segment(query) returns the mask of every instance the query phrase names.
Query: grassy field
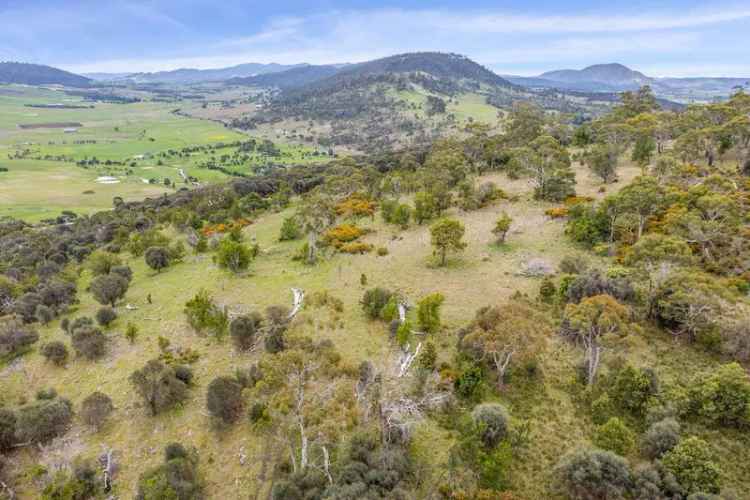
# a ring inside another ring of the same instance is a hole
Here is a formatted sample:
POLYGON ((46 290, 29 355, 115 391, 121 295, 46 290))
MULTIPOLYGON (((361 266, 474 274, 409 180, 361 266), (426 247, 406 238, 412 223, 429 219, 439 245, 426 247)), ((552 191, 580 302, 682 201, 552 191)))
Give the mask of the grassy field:
MULTIPOLYGON (((244 230, 247 238, 255 239, 263 249, 247 277, 234 277, 215 267, 209 255, 193 256, 157 275, 138 258, 129 261, 136 275, 124 302, 138 307, 135 311, 118 306, 119 317, 107 333, 112 340, 107 357, 96 363, 74 358, 65 369, 46 365, 38 350, 0 369, 1 397, 7 402, 18 402, 41 388, 52 387, 79 406, 83 398, 97 389, 110 395, 117 407, 111 422, 100 433, 93 433, 78 422, 68 434, 41 451, 24 449, 12 458, 11 468, 27 477, 18 493, 22 499, 36 497, 32 475, 38 462, 49 469, 79 454, 95 456, 104 446, 114 448, 119 466, 115 493, 122 498, 131 498, 139 473, 160 461, 164 444, 175 440, 198 447, 209 498, 261 498, 269 485, 260 476, 259 457, 271 444, 244 421, 225 431, 212 430, 205 408, 205 388, 213 378, 250 365, 259 354, 237 355, 230 345, 197 336, 185 323, 182 305, 203 286, 232 311, 261 310, 270 304, 291 304, 291 287, 300 287, 309 293, 326 290, 345 302, 339 323, 324 322, 311 311, 303 310, 292 328, 318 338, 330 338, 352 365, 367 358, 381 368, 393 362, 395 350, 382 323, 366 321, 358 303, 365 287, 360 286, 360 275, 367 275, 368 286, 382 286, 403 292, 412 302, 437 290, 446 296, 443 314, 445 328, 435 338, 443 357, 448 361, 456 343, 454 332, 472 318, 477 308, 503 301, 517 290, 535 297, 540 280, 519 275, 524 261, 541 257, 555 267, 565 255, 580 251, 563 236, 563 222, 548 219, 543 211, 551 205, 532 200, 527 182, 494 175, 487 178, 520 198, 477 211, 452 213, 466 224, 468 248, 445 268, 434 267, 427 227, 414 226, 401 233, 377 220, 366 224, 373 230, 366 241, 389 249, 387 257, 336 255, 311 268, 290 260, 301 242, 277 242, 281 222, 293 210, 264 216, 244 230), (183 408, 150 418, 128 382, 129 375, 147 360, 158 356, 157 337, 166 336, 174 346, 192 347, 201 354, 194 367, 197 382, 183 408), (515 221, 506 245, 499 249, 492 241, 491 229, 500 211, 507 211, 515 221), (138 325, 141 335, 132 346, 121 335, 128 321, 138 325), (247 465, 240 465, 240 455, 248 456, 247 465), (150 293, 153 305, 145 300, 150 293)), ((552 491, 550 471, 563 451, 589 442, 594 425, 579 410, 567 387, 580 353, 553 336, 542 356, 543 375, 538 381, 511 385, 500 397, 516 418, 528 419, 532 429, 527 453, 514 460, 511 481, 520 499, 557 498, 552 491)), ((717 360, 694 349, 677 349, 671 337, 648 331, 632 337, 622 346, 625 356, 639 367, 658 362, 660 378, 667 383, 682 379, 717 360)), ((726 431, 687 430, 707 434, 717 451, 731 445, 734 454, 717 454, 726 485, 750 495, 742 474, 750 438, 726 431)), ((448 454, 431 452, 436 441, 445 452, 454 437, 429 419, 417 431, 412 453, 418 460, 443 468, 448 454)), ((78 285, 81 302, 70 316, 93 315, 98 306, 85 290, 90 277, 84 272, 78 285)), ((600 197, 598 182, 578 166, 579 194, 600 197)), ((68 341, 56 322, 41 329, 40 346, 53 339, 68 341)), ((620 186, 639 173, 636 167, 624 166, 620 186)), ((424 481, 431 486, 437 478, 432 476, 424 481)))
POLYGON ((238 148, 224 148, 211 151, 198 151, 188 155, 160 158, 158 153, 196 146, 207 146, 246 140, 247 136, 209 120, 187 118, 173 113, 178 104, 151 102, 127 104, 94 103, 91 109, 54 109, 25 107, 26 104, 44 105, 48 104, 89 105, 80 98, 65 95, 62 91, 16 86, 0 86, 0 166, 9 170, 0 174, 0 215, 10 215, 34 221, 57 215, 64 209, 83 213, 110 208, 113 196, 120 196, 127 200, 137 200, 169 190, 147 182, 153 178, 160 185, 166 177, 181 186, 179 169, 204 184, 228 179, 227 173, 201 167, 210 162, 225 166, 229 171, 252 174, 251 166, 269 163, 295 164, 316 162, 320 159, 311 155, 315 149, 283 143, 276 144, 280 156, 270 157, 255 151, 239 165, 222 165, 222 155, 232 156, 238 148), (66 133, 63 128, 43 128, 21 129, 18 125, 60 123, 71 122, 83 124, 75 133, 66 133), (97 159, 100 163, 87 169, 77 167, 75 161, 97 159), (101 176, 115 176, 120 182, 116 184, 97 184, 96 179, 101 176), (106 166, 107 159, 122 164, 106 166), (62 157, 69 161, 50 161, 62 157))

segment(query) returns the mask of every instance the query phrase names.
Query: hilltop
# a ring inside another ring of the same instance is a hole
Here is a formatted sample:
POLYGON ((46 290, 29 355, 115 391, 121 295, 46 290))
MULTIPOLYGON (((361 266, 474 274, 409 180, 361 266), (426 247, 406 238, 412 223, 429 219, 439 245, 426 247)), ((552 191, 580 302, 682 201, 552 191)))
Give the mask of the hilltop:
POLYGON ((90 79, 62 70, 49 66, 34 64, 14 62, 0 62, 0 83, 13 84, 38 85, 51 85, 53 84, 74 87, 88 87, 92 82, 90 79))

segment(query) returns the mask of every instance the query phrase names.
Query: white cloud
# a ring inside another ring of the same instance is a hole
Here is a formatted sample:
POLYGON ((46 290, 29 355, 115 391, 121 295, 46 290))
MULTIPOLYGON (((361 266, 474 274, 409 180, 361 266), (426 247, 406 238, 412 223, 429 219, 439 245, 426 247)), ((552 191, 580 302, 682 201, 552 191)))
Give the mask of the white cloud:
POLYGON ((252 33, 208 42, 203 41, 177 49, 168 47, 149 58, 115 58, 111 60, 71 63, 64 68, 80 72, 103 71, 157 71, 184 67, 211 68, 250 62, 307 63, 318 64, 363 61, 396 53, 423 50, 437 50, 463 53, 482 63, 504 72, 531 66, 549 69, 570 65, 582 65, 626 59, 636 66, 653 61, 704 49, 712 41, 707 32, 721 26, 750 19, 750 9, 743 7, 711 6, 696 10, 652 10, 630 15, 578 14, 528 16, 500 10, 377 9, 373 10, 340 10, 324 12, 304 17, 282 17, 270 20, 264 27, 252 33))

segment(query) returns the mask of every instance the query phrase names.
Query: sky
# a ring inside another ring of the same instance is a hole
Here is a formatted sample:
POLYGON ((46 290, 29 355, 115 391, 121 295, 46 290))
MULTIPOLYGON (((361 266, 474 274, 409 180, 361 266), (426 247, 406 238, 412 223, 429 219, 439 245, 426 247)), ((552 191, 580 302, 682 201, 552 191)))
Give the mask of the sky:
POLYGON ((318 64, 358 62, 403 52, 434 51, 461 53, 501 74, 534 75, 553 69, 581 68, 591 64, 618 62, 653 76, 723 76, 750 77, 750 2, 717 0, 713 2, 685 0, 606 2, 586 0, 436 1, 390 1, 354 0, 341 1, 171 0, 0 0, 0 59, 47 64, 75 72, 132 72, 169 70, 183 67, 214 68, 250 62, 304 63, 318 64))

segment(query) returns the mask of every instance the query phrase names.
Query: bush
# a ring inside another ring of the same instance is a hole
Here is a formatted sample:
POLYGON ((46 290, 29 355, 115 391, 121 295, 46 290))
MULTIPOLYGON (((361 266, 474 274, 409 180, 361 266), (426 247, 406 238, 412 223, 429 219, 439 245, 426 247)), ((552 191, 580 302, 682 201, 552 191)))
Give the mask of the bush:
POLYGON ((487 448, 494 448, 507 436, 509 429, 509 416, 507 411, 504 406, 496 403, 485 403, 476 406, 472 413, 473 422, 477 426, 482 444, 487 448))
POLYGON ((188 384, 176 376, 175 369, 157 360, 151 360, 142 368, 134 372, 130 377, 130 381, 153 415, 173 407, 185 400, 188 394, 188 384))
POLYGON ((242 396, 242 387, 235 379, 228 377, 217 377, 208 386, 206 403, 209 413, 214 417, 226 424, 233 423, 241 416, 244 406, 244 402, 242 396))
POLYGON ((45 443, 64 434, 70 426, 73 417, 72 404, 66 399, 54 399, 52 400, 39 400, 20 408, 17 413, 16 432, 16 439, 21 442, 45 443))
POLYGON ((164 463, 145 472, 139 477, 136 500, 159 500, 163 499, 186 500, 197 500, 202 498, 203 484, 197 470, 198 460, 196 451, 188 452, 180 444, 169 444, 166 449, 164 463))
POLYGON ((556 468, 556 473, 562 486, 571 497, 577 499, 620 500, 625 497, 631 486, 632 479, 630 469, 625 459, 611 452, 593 449, 583 449, 565 455, 556 468))
POLYGON ((149 247, 145 252, 144 256, 146 264, 152 269, 158 272, 170 265, 170 253, 167 248, 159 246, 149 247))
POLYGON ((649 400, 657 393, 657 384, 652 375, 644 370, 638 369, 629 365, 619 370, 615 378, 614 383, 609 393, 616 405, 624 410, 636 415, 643 415, 647 407, 649 400))
POLYGON ((596 446, 602 449, 614 452, 620 455, 625 455, 633 448, 635 441, 633 432, 617 417, 612 417, 606 423, 600 426, 596 429, 593 441, 596 446))
POLYGON ((721 366, 714 372, 703 377, 692 388, 690 396, 692 409, 698 414, 722 425, 739 427, 750 422, 750 385, 746 371, 736 362, 721 366))
POLYGON ((663 456, 661 462, 667 470, 673 474, 681 486, 689 493, 701 492, 718 493, 720 489, 720 472, 717 464, 712 461, 709 444, 696 437, 690 437, 682 441, 663 456))
POLYGON ((226 332, 228 320, 227 314, 214 303, 207 291, 202 289, 189 301, 186 303, 184 311, 189 325, 199 333, 201 333, 207 330, 215 336, 221 338, 226 332))
POLYGON ((445 299, 443 295, 439 293, 434 293, 425 297, 418 303, 417 314, 420 329, 428 333, 436 333, 440 327, 440 309, 445 299))
POLYGON ((99 490, 98 473, 92 462, 85 461, 75 464, 72 474, 59 471, 54 478, 44 489, 42 495, 42 500, 84 500, 96 497, 99 490))
POLYGON ((54 311, 49 307, 43 304, 41 304, 36 307, 35 313, 35 317, 37 321, 45 325, 52 321, 54 319, 55 315, 54 311))
POLYGON ((672 449, 679 443, 680 437, 680 425, 674 418, 667 418, 651 425, 642 438, 642 449, 644 454, 651 459, 656 459, 672 449))
POLYGON ((302 233, 301 228, 295 217, 289 217, 284 219, 280 231, 279 241, 288 241, 295 240, 301 237, 302 233))
POLYGON ((236 317, 231 322, 229 327, 230 335, 235 345, 238 350, 248 350, 254 345, 256 337, 259 332, 263 322, 263 318, 257 311, 249 314, 236 317))
POLYGON ((391 298, 393 294, 390 290, 377 287, 366 291, 360 303, 367 317, 372 320, 379 319, 381 316, 381 312, 391 298))
POLYGON ((133 343, 134 343, 138 335, 138 327, 134 324, 129 322, 126 327, 125 334, 126 339, 132 344, 133 343))
POLYGON ((88 425, 97 430, 99 430, 110 415, 114 409, 113 403, 109 396, 98 391, 91 394, 83 400, 80 413, 82 420, 88 425))
POLYGON ((133 273, 130 267, 126 265, 118 266, 113 267, 110 274, 114 275, 119 276, 125 280, 128 284, 132 281, 133 273))
POLYGON ((67 347, 63 342, 57 341, 53 341, 46 344, 42 347, 42 355, 50 362, 57 366, 64 366, 68 360, 69 354, 67 347))
POLYGON ((89 360, 93 360, 102 357, 106 351, 107 338, 99 329, 91 326, 83 326, 74 330, 72 336, 72 346, 78 356, 83 356, 89 360))
POLYGON ((110 274, 96 277, 90 284, 90 290, 95 299, 102 305, 109 305, 114 307, 117 301, 125 296, 128 288, 128 284, 127 280, 118 274, 110 274))
POLYGON ((4 321, 0 320, 0 360, 13 358, 21 355, 25 353, 30 349, 31 345, 38 341, 39 337, 38 333, 34 330, 18 321, 11 319, 4 321))
POLYGON ((110 274, 113 268, 122 265, 122 261, 120 257, 112 253, 104 251, 97 251, 92 253, 87 262, 87 266, 92 273, 97 276, 110 274))
POLYGON ((16 442, 15 436, 16 430, 16 423, 17 419, 16 414, 12 410, 0 407, 0 453, 9 450, 16 442))
POLYGON ((224 238, 219 244, 216 255, 216 263, 222 268, 228 269, 234 273, 238 273, 247 269, 254 256, 253 252, 247 246, 240 242, 236 242, 229 238, 224 238))
POLYGON ((96 320, 99 325, 105 327, 109 326, 117 317, 117 315, 114 309, 108 306, 106 306, 99 309, 96 314, 96 320))

